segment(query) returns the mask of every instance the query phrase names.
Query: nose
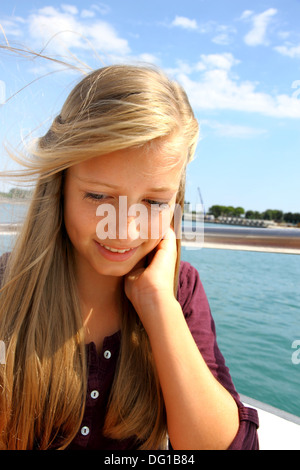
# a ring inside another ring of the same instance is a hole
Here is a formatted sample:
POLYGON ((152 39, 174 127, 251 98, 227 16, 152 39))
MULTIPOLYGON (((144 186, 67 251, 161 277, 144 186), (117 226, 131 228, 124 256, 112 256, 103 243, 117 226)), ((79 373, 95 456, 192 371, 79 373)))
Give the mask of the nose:
POLYGON ((126 239, 129 241, 133 241, 139 239, 148 239, 148 227, 149 223, 148 216, 148 211, 146 207, 142 204, 135 204, 129 207, 128 214, 119 214, 119 228, 118 226, 119 239, 126 239))
POLYGON ((138 239, 148 239, 148 216, 142 216, 128 216, 126 219, 126 225, 124 226, 119 225, 119 229, 118 233, 119 235, 119 239, 125 239, 129 242, 134 241, 138 239))
POLYGON ((140 224, 138 218, 139 217, 137 217, 132 216, 127 218, 127 239, 131 241, 132 241, 136 240, 140 238, 140 224))

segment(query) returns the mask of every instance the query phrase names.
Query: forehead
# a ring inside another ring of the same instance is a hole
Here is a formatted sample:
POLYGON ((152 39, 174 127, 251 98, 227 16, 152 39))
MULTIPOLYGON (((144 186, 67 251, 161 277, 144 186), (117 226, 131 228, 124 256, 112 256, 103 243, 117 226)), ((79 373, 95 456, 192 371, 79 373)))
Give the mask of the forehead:
POLYGON ((146 146, 120 150, 96 157, 76 165, 70 168, 71 175, 87 181, 97 183, 98 180, 109 182, 121 183, 125 185, 135 182, 146 183, 150 181, 154 183, 160 184, 164 181, 175 187, 179 184, 186 163, 185 152, 180 146, 170 145, 169 142, 157 145, 152 143, 146 146))

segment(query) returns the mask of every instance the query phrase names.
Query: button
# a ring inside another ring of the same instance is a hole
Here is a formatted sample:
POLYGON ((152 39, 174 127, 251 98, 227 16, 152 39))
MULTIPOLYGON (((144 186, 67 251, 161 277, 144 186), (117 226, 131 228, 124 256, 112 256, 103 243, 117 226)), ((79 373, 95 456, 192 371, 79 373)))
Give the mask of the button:
POLYGON ((93 399, 94 399, 98 398, 99 394, 99 391, 97 390, 93 390, 90 395, 93 399))
POLYGON ((81 428, 81 434, 84 436, 88 435, 90 431, 89 428, 90 427, 84 426, 81 428))
POLYGON ((107 349, 104 353, 104 357, 107 359, 110 359, 111 357, 111 352, 108 350, 107 349))

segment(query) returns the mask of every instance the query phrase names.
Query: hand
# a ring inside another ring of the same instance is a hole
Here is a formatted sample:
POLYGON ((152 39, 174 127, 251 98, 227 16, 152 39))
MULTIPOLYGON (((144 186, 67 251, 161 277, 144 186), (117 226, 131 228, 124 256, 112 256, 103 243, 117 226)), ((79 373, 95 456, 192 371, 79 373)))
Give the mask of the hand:
POLYGON ((133 270, 125 277, 125 292, 127 296, 132 303, 143 322, 143 316, 154 309, 156 304, 163 302, 168 298, 174 298, 174 278, 176 261, 177 257, 176 240, 174 231, 170 228, 163 239, 159 242, 155 252, 151 253, 147 258, 152 258, 147 267, 144 266, 144 260, 137 264, 133 270))

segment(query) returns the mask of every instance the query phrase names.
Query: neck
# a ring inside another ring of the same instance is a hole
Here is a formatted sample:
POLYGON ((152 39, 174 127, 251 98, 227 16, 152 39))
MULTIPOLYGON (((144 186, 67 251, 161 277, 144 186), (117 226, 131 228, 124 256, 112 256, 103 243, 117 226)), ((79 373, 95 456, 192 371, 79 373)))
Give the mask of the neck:
POLYGON ((108 276, 100 274, 94 271, 92 267, 83 261, 76 259, 76 279, 78 288, 78 292, 82 315, 83 324, 85 328, 87 343, 93 341, 100 352, 104 337, 109 336, 119 330, 121 326, 121 319, 122 305, 121 301, 123 285, 123 277, 108 276))
POLYGON ((93 275, 88 275, 83 271, 79 270, 77 273, 77 282, 79 295, 79 299, 87 304, 105 306, 115 303, 116 299, 120 298, 123 282, 121 278, 110 276, 101 275, 97 273, 93 275))

